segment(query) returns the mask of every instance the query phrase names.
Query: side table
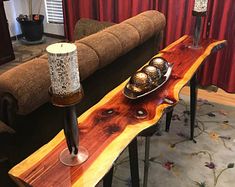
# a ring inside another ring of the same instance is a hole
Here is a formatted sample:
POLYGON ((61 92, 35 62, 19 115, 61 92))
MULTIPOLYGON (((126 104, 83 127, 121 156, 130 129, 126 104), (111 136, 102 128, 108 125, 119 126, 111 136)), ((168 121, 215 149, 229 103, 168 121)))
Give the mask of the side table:
MULTIPOLYGON (((203 47, 201 50, 193 51, 186 46, 193 41, 190 36, 184 36, 163 50, 158 56, 162 56, 170 62, 174 63, 174 67, 170 78, 166 84, 158 90, 141 99, 135 100, 129 100, 123 95, 122 91, 127 82, 127 80, 106 95, 103 99, 84 113, 78 118, 80 133, 80 145, 85 147, 89 150, 90 155, 87 161, 80 165, 72 167, 64 166, 59 160, 59 154, 66 146, 64 135, 62 131, 55 136, 50 142, 42 147, 37 151, 17 165, 9 171, 10 176, 20 185, 39 186, 56 186, 59 184, 62 186, 95 186, 104 176, 108 172, 119 155, 140 132, 156 123, 160 118, 167 107, 172 106, 167 100, 171 100, 175 105, 179 100, 178 95, 181 89, 191 78, 207 56, 211 54, 218 47, 225 45, 226 41, 207 40, 203 41, 203 47)), ((138 158, 136 154, 134 161, 138 158)), ((133 179, 137 175, 132 175, 133 179)), ((137 183, 139 182, 137 177, 137 183)))
MULTIPOLYGON (((190 61, 193 59, 189 57, 192 56, 196 56, 200 49, 186 50, 188 52, 185 54, 177 53, 181 50, 175 50, 167 48, 161 51, 160 52, 157 56, 161 56, 167 59, 171 58, 176 60, 182 57, 181 61, 183 61, 180 63, 190 63, 188 62, 195 63, 196 61, 200 61, 201 63, 199 66, 206 62, 208 56, 216 52, 221 49, 226 45, 225 41, 222 43, 218 45, 214 46, 214 47, 209 53, 207 45, 206 44, 211 39, 207 39, 202 41, 202 50, 200 50, 205 52, 197 59, 193 61, 190 61)), ((190 91, 190 132, 189 139, 196 143, 196 141, 194 138, 194 132, 196 116, 197 96, 197 75, 196 77, 198 67, 192 75, 191 79, 189 79, 190 91)), ((140 133, 140 136, 144 136, 146 140, 145 145, 144 173, 143 184, 144 187, 147 186, 148 176, 149 159, 150 143, 150 138, 156 131, 153 127, 153 126, 149 128, 140 133)), ((171 120, 174 108, 175 105, 172 105, 165 110, 166 116, 166 126, 165 131, 168 132, 170 128, 171 120)), ((178 44, 182 49, 191 45, 190 42, 187 43, 187 42, 182 45, 180 43, 178 44)), ((139 182, 139 177, 137 173, 135 176, 135 180, 139 182)), ((134 162, 137 163, 138 160, 134 162)), ((174 47, 178 47, 177 45, 174 47)), ((130 154, 134 153, 130 152, 130 154)), ((131 154, 130 159, 132 157, 131 154)), ((137 150, 137 145, 136 148, 137 150)))

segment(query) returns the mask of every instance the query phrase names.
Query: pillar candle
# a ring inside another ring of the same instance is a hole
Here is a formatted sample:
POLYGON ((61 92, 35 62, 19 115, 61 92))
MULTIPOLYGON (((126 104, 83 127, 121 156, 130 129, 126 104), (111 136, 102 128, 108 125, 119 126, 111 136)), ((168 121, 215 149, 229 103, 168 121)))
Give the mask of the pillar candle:
POLYGON ((54 43, 56 44, 49 45, 46 49, 48 55, 49 71, 50 69, 51 85, 52 93, 57 95, 64 96, 77 92, 80 88, 80 82, 78 66, 77 54, 77 50, 76 45, 68 43, 54 43))
POLYGON ((208 11, 207 10, 207 8, 208 0, 195 0, 194 5, 193 11, 196 12, 200 13, 208 11))

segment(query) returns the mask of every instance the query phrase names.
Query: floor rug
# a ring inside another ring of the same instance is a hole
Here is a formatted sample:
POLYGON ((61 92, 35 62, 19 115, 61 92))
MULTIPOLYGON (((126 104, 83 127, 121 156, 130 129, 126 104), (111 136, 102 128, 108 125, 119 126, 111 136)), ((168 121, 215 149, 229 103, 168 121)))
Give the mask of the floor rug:
POLYGON ((15 67, 16 66, 21 64, 27 61, 40 56, 41 55, 45 53, 45 50, 48 45, 61 41, 63 40, 59 39, 58 39, 44 36, 44 42, 40 44, 34 45, 28 45, 24 44, 18 40, 12 42, 15 58, 14 60, 4 64, 0 66, 0 74, 1 74, 15 67))
MULTIPOLYGON (((150 154, 150 161, 148 185, 150 187, 198 187, 235 187, 235 170, 234 166, 235 160, 235 108, 214 103, 199 99, 197 105, 197 113, 195 133, 195 139, 196 143, 188 140, 189 134, 189 123, 190 119, 189 112, 189 102, 188 97, 180 97, 182 98, 179 103, 175 108, 172 119, 170 132, 168 133, 164 131, 165 125, 165 116, 163 116, 159 123, 159 130, 155 135, 151 137, 150 154)), ((126 149, 116 162, 114 168, 113 187, 123 186, 131 186, 131 182, 129 166, 128 153, 126 149)), ((145 139, 143 138, 138 138, 139 160, 141 187, 143 182, 144 151, 145 139)))

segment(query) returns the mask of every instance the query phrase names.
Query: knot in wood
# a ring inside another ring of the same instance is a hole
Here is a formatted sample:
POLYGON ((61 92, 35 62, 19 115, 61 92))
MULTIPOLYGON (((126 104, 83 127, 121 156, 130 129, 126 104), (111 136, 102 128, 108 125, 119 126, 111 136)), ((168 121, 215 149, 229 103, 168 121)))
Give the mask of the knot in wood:
POLYGON ((143 119, 147 117, 147 113, 148 114, 146 110, 142 108, 138 109, 137 109, 135 113, 135 117, 139 119, 143 119))
POLYGON ((108 110, 104 110, 102 113, 102 115, 106 116, 109 115, 113 114, 115 112, 114 109, 106 109, 108 110))
POLYGON ((117 125, 119 124, 112 124, 108 125, 105 129, 105 132, 110 135, 111 134, 113 134, 120 131, 121 130, 120 126, 117 125))

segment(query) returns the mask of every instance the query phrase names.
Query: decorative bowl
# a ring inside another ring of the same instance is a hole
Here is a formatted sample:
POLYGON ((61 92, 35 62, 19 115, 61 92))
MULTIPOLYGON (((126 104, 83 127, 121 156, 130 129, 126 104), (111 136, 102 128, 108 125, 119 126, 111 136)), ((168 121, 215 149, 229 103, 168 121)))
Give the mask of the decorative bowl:
POLYGON ((144 96, 160 88, 169 78, 171 74, 173 66, 174 65, 168 62, 164 59, 159 57, 154 57, 156 58, 151 59, 149 63, 149 65, 144 66, 141 70, 141 71, 136 72, 130 79, 123 91, 123 93, 127 98, 132 99, 136 99, 144 96))

